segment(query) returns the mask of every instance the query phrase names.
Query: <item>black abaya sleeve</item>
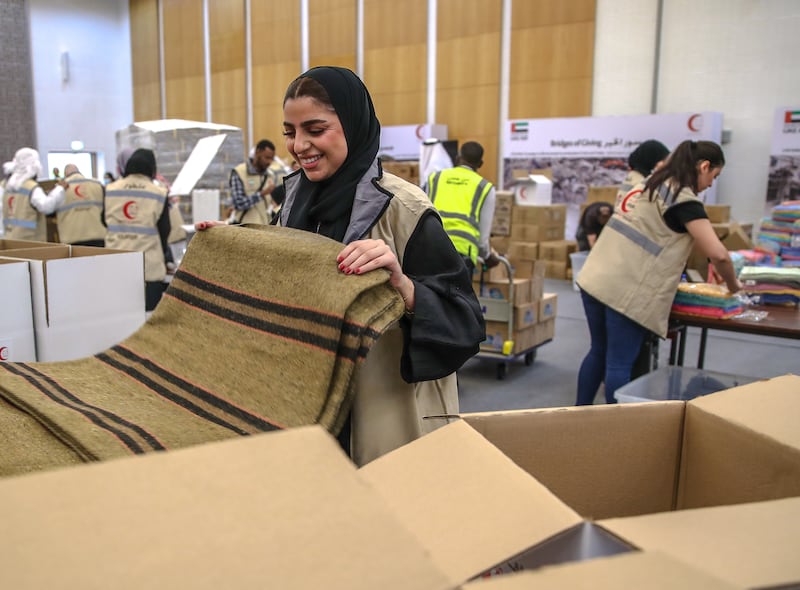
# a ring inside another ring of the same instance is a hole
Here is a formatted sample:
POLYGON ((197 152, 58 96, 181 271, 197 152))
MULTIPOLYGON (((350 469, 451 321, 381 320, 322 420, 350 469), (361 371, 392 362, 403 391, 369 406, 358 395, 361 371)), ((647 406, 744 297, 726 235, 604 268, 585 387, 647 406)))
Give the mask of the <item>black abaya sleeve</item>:
POLYGON ((415 283, 415 314, 400 320, 404 335, 404 348, 401 363, 401 375, 408 383, 437 379, 451 374, 478 352, 480 342, 485 339, 485 326, 482 313, 465 264, 445 232, 438 217, 432 212, 421 219, 406 248, 403 259, 403 270, 415 283))

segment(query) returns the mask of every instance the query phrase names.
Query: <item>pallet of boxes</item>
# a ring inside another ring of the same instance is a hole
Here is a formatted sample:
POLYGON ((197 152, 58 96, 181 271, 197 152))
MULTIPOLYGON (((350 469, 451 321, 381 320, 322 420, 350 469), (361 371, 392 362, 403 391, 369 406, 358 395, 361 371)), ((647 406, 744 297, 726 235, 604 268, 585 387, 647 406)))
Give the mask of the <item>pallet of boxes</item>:
POLYGON ((489 270, 475 273, 473 285, 482 307, 486 323, 486 340, 482 343, 479 357, 495 357, 500 359, 498 366, 498 378, 504 377, 508 361, 522 357, 528 366, 533 362, 537 348, 554 339, 557 293, 544 293, 544 279, 548 274, 549 261, 541 258, 540 245, 550 243, 556 238, 563 238, 566 209, 564 205, 514 204, 514 193, 498 190, 491 237, 492 247, 508 261, 489 270))

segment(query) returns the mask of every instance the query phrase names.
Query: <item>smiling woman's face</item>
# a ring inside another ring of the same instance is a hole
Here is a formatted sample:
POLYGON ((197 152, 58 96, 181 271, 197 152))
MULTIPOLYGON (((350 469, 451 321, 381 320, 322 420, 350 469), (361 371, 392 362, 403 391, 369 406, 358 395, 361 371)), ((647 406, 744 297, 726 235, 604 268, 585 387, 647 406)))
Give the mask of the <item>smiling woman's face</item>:
POLYGON ((348 155, 348 147, 342 126, 337 114, 314 99, 306 96, 286 100, 284 107, 284 133, 287 149, 303 170, 308 179, 315 183, 330 178, 341 167, 348 155))

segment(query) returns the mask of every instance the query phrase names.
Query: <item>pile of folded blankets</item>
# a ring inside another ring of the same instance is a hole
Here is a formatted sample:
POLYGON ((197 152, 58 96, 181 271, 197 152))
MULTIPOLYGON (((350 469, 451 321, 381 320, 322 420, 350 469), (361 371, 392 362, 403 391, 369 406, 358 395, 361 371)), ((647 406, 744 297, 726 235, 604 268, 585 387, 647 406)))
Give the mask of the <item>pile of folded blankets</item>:
POLYGON ((707 283, 698 283, 680 282, 672 306, 672 311, 688 315, 726 319, 736 316, 744 311, 744 306, 741 300, 729 292, 725 286, 707 283))
POLYGON ((762 304, 773 304, 796 305, 800 302, 800 266, 765 267, 761 266, 745 266, 739 275, 740 280, 744 285, 745 292, 749 295, 758 295, 762 304))

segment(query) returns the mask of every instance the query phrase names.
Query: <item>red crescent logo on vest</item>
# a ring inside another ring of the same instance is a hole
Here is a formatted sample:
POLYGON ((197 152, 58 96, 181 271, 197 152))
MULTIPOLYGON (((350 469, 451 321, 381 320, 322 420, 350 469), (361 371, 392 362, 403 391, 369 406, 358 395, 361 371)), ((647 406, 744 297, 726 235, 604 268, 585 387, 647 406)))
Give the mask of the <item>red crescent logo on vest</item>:
POLYGON ((87 198, 79 192, 80 187, 81 189, 80 185, 75 185, 74 192, 77 197, 81 199, 87 198))
POLYGON ((425 125, 418 125, 415 130, 415 134, 418 139, 422 140, 426 139, 422 137, 422 130, 424 126, 425 125))
POLYGON ((14 195, 10 195, 8 199, 8 204, 9 212, 13 212, 15 196, 14 195))
POLYGON ((0 361, 7 361, 9 356, 8 347, 4 346, 0 348, 0 361))
POLYGON ((703 119, 701 114, 694 114, 690 116, 687 122, 687 125, 690 131, 694 132, 698 132, 702 129, 703 119))
POLYGON ((639 190, 634 190, 629 192, 623 199, 620 205, 620 208, 623 213, 627 213, 631 211, 630 210, 627 205, 629 200, 638 194, 643 193, 642 189, 637 189, 639 190))
POLYGON ((527 198, 526 195, 526 187, 522 186, 524 187, 520 187, 519 193, 520 197, 521 200, 525 200, 527 198))
POLYGON ((135 201, 127 201, 123 207, 123 213, 126 218, 131 220, 135 219, 138 209, 137 205, 135 201))

